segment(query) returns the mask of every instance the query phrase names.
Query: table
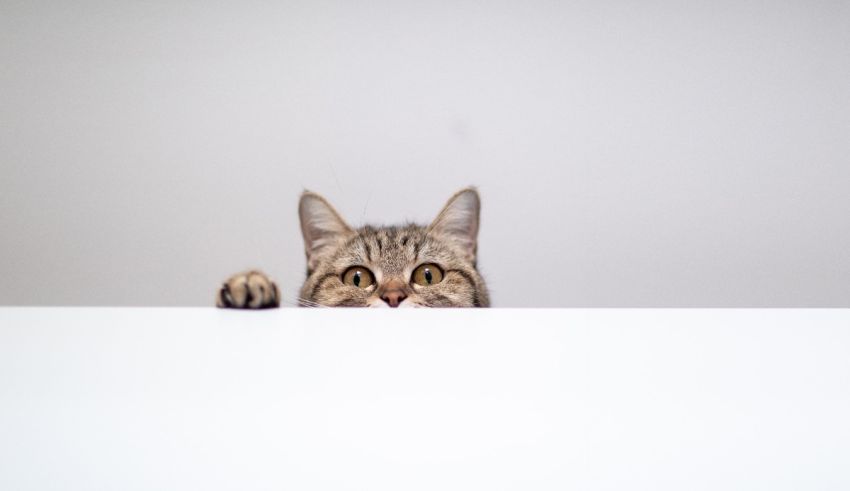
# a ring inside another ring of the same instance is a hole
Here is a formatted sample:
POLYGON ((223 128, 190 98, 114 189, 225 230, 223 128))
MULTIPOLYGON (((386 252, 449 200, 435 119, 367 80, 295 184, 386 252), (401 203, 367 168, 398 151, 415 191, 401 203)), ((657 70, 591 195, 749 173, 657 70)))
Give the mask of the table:
POLYGON ((284 309, 260 311, 229 311, 210 308, 0 308, 0 490, 432 490, 436 489, 529 490, 723 490, 850 489, 850 310, 574 309, 284 309))

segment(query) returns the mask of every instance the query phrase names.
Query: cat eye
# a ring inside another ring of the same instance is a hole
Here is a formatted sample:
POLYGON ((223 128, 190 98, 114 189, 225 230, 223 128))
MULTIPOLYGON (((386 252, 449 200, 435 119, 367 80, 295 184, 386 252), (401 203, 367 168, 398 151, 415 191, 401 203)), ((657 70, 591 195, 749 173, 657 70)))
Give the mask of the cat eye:
POLYGON ((374 284, 374 276, 367 268, 360 266, 353 266, 347 270, 343 275, 343 283, 347 285, 365 289, 374 284))
POLYGON ((424 264, 417 267, 412 274, 412 281, 417 284, 423 286, 428 286, 442 282, 443 276, 443 272, 436 264, 424 264))

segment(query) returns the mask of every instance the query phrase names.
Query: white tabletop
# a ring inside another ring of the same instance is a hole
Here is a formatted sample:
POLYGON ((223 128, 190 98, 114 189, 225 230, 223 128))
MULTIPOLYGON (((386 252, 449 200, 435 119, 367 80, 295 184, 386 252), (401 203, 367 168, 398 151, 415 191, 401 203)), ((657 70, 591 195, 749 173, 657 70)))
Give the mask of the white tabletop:
POLYGON ((514 489, 519 490, 850 489, 850 310, 410 310, 288 309, 254 312, 190 309, 0 308, 0 490, 348 490, 514 489))

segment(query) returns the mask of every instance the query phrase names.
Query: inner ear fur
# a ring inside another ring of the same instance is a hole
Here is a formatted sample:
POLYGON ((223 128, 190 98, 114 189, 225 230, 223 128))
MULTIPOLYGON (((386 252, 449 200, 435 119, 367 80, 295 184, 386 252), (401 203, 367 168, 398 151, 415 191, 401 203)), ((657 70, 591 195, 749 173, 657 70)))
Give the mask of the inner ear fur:
POLYGON ((335 244, 340 240, 354 233, 353 229, 344 221, 340 215, 327 200, 317 193, 306 191, 301 196, 299 203, 299 216, 307 261, 308 270, 314 270, 318 262, 318 256, 327 248, 335 244))
POLYGON ((480 198, 476 188, 470 187, 459 191, 451 197, 435 219, 428 228, 428 232, 451 242, 459 248, 471 262, 475 262, 477 253, 477 238, 479 229, 480 209, 480 198))

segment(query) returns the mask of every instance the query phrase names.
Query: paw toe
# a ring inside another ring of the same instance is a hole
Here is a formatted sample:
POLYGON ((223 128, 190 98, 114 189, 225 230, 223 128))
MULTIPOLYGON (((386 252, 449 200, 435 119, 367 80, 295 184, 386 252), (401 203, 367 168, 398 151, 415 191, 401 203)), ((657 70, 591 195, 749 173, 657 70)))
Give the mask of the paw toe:
POLYGON ((218 291, 216 299, 216 305, 221 308, 237 308, 258 309, 279 306, 279 294, 277 286, 264 273, 257 271, 249 271, 235 275, 226 281, 218 291))

